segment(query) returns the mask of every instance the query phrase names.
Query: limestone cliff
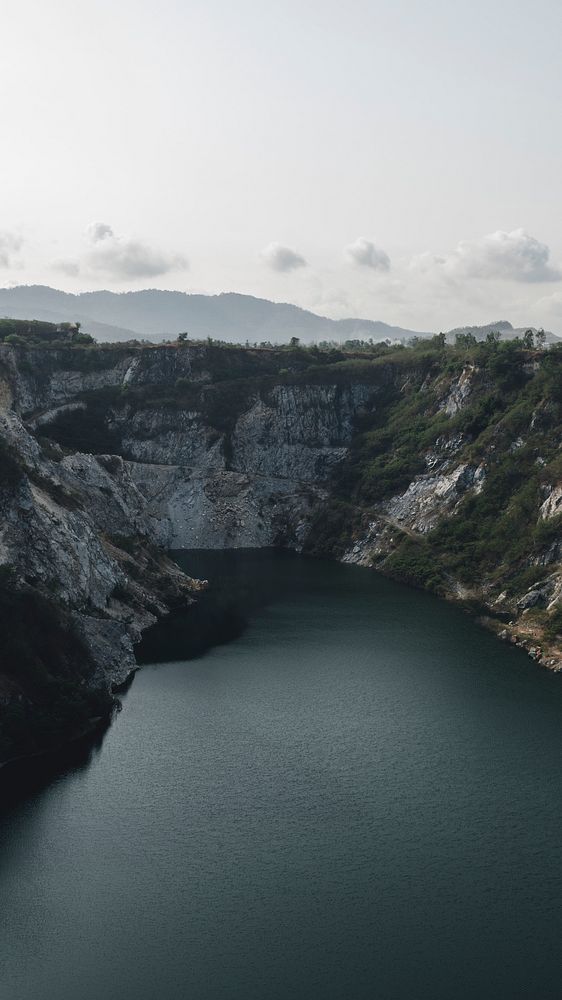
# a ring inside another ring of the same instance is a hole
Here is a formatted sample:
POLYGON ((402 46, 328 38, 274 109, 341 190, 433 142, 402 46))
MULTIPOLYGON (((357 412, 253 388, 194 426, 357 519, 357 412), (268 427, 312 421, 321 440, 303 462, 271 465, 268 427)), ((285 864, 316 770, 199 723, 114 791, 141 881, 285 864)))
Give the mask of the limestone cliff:
POLYGON ((0 760, 58 745, 83 731, 110 712, 114 703, 112 693, 136 667, 133 647, 143 630, 172 606, 191 601, 200 584, 187 578, 151 541, 144 527, 144 500, 122 461, 112 456, 65 454, 53 443, 43 444, 27 429, 13 406, 18 386, 9 373, 15 369, 10 364, 0 383, 0 617, 4 642, 0 662, 0 760))
POLYGON ((53 659, 34 646, 18 657, 18 649, 11 650, 0 670, 0 758, 54 744, 81 729, 112 706, 111 693, 136 668, 133 647, 141 632, 171 605, 190 599, 198 584, 186 578, 163 553, 169 548, 283 545, 301 546, 315 512, 325 500, 331 471, 347 451, 359 409, 370 406, 373 385, 284 385, 249 383, 231 399, 218 398, 212 384, 224 358, 204 348, 125 350, 21 349, 0 345, 0 438, 5 467, 1 493, 0 565, 4 574, 4 623, 48 615, 51 645, 69 649, 60 657, 64 678, 58 677, 53 659), (34 717, 57 718, 54 732, 47 723, 34 738, 34 717), (76 714, 67 719, 63 704, 69 694, 76 714), (72 676, 79 692, 89 696, 75 698, 72 676), (67 447, 69 435, 77 446, 67 447))
MULTIPOLYGON (((295 350, 257 350, 201 344, 154 347, 0 347, 0 433, 4 470, 1 491, 0 567, 4 567, 4 593, 47 602, 55 617, 53 648, 64 646, 64 679, 54 676, 45 705, 77 690, 101 696, 102 705, 82 699, 78 714, 82 720, 107 710, 107 696, 134 668, 133 644, 142 629, 177 600, 190 600, 196 588, 164 554, 164 549, 282 545, 366 565, 476 606, 505 637, 517 638, 545 665, 558 669, 562 659, 558 637, 561 585, 560 353, 523 351, 519 345, 477 345, 469 356, 437 341, 414 350, 374 348, 370 356, 295 350)), ((15 653, 0 673, 0 691, 5 717, 17 717, 7 742, 16 745, 46 686, 18 673, 15 653)), ((40 650, 30 653, 41 664, 40 650)))
MULTIPOLYGON (((0 361, 10 373, 14 406, 33 432, 82 449, 111 450, 123 457, 122 476, 127 476, 143 500, 142 528, 166 548, 260 546, 280 543, 301 546, 319 503, 327 497, 326 489, 332 470, 342 459, 352 438, 357 413, 370 411, 378 387, 354 381, 348 384, 276 384, 270 372, 264 385, 259 365, 248 364, 249 383, 240 377, 231 396, 221 391, 229 381, 213 382, 223 357, 203 347, 165 347, 140 350, 98 350, 93 355, 92 370, 77 371, 77 351, 27 351, 23 365, 9 348, 0 348, 0 361)), ((96 472, 88 487, 96 491, 96 472)))

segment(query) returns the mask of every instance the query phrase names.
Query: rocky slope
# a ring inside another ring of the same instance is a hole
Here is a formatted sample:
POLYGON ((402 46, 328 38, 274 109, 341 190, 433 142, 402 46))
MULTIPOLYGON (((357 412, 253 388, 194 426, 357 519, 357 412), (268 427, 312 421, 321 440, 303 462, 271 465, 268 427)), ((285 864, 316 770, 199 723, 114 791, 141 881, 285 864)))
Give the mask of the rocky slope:
POLYGON ((408 373, 389 402, 383 423, 355 436, 351 451, 332 484, 327 512, 309 542, 316 551, 330 551, 346 562, 372 567, 470 606, 503 638, 524 646, 538 662, 554 670, 562 669, 562 442, 560 412, 562 399, 561 356, 553 352, 534 355, 515 348, 483 349, 468 362, 445 355, 449 365, 435 365, 433 375, 422 367, 408 373))
POLYGON ((524 351, 520 344, 480 344, 469 351, 449 348, 439 339, 411 350, 374 349, 370 357, 299 350, 252 350, 204 345, 99 348, 0 346, 0 435, 2 464, 0 558, 4 622, 46 620, 23 658, 13 648, 0 668, 0 756, 55 742, 109 709, 112 691, 134 667, 133 645, 141 630, 177 600, 191 600, 196 588, 163 553, 169 548, 283 545, 366 565, 471 604, 502 634, 525 644, 537 659, 556 670, 560 667, 561 521, 560 352, 524 351))
POLYGON ((200 585, 187 577, 153 544, 145 527, 144 499, 118 457, 63 453, 54 443, 41 445, 17 414, 17 364, 5 352, 0 375, 0 618, 4 643, 0 661, 0 761, 54 746, 82 733, 108 715, 115 703, 113 692, 136 667, 133 647, 143 630, 173 606, 191 602, 200 585))

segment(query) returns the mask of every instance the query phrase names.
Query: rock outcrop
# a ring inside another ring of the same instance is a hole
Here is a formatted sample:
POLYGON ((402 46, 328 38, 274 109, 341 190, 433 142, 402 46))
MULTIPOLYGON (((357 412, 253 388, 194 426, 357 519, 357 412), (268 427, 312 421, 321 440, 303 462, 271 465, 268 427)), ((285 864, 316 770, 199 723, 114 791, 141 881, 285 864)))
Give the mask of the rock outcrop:
MULTIPOLYGON (((114 446, 125 462, 120 476, 129 478, 143 498, 143 530, 166 548, 213 548, 291 544, 299 548, 318 506, 326 498, 326 485, 335 466, 342 460, 350 443, 358 413, 372 410, 377 388, 371 384, 329 385, 272 385, 260 392, 250 387, 242 400, 236 400, 228 428, 222 427, 221 414, 207 414, 204 394, 184 405, 168 406, 142 397, 143 387, 174 388, 180 379, 189 389, 205 387, 212 380, 212 364, 203 347, 157 348, 126 352, 122 349, 98 349, 95 372, 68 370, 69 364, 77 364, 72 351, 27 352, 23 374, 11 349, 0 346, 0 358, 10 373, 12 404, 33 431, 44 436, 57 435, 57 424, 64 418, 76 421, 88 407, 85 399, 110 388, 124 390, 121 398, 108 403, 104 416, 105 430, 112 435, 114 446), (127 390, 139 393, 131 403, 127 390)), ((96 472, 89 488, 95 489, 96 472)))
MULTIPOLYGON (((5 644, 0 665, 0 763, 6 758, 54 746, 88 729, 97 713, 106 714, 115 702, 111 694, 136 668, 134 645, 143 630, 173 606, 191 602, 200 585, 187 577, 151 541, 146 527, 145 502, 121 458, 79 454, 65 455, 52 443, 47 453, 9 405, 0 410, 0 608, 5 644), (32 631, 35 616, 48 622, 40 643, 16 632, 27 617, 32 631), (43 736, 35 731, 35 720, 48 711, 53 720, 53 727, 43 727, 43 736), (71 647, 70 663, 56 643, 71 647), (67 719, 64 705, 75 703, 75 713, 67 719)), ((4 381, 3 401, 11 403, 4 381)))

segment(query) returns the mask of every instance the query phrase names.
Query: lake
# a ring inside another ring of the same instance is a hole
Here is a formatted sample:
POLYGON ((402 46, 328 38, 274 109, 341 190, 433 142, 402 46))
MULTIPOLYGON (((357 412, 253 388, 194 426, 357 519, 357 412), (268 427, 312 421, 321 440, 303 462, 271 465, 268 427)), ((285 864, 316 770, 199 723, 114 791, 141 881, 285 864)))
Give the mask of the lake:
POLYGON ((177 553, 185 569, 214 583, 195 613, 176 614, 147 635, 139 654, 148 661, 122 697, 123 708, 95 746, 74 748, 57 761, 37 761, 2 774, 3 813, 0 825, 0 995, 3 1000, 369 1000, 445 1000, 560 997, 562 922, 562 679, 538 668, 522 652, 500 643, 459 609, 360 569, 279 552, 177 553))

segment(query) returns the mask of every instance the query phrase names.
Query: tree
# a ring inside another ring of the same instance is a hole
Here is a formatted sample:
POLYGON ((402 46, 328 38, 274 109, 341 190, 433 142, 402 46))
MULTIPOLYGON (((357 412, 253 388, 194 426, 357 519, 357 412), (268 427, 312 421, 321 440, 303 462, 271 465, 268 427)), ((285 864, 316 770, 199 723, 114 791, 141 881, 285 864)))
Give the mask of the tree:
POLYGON ((531 329, 527 329, 524 334, 523 339, 523 347, 526 349, 532 349, 534 346, 534 331, 531 329))
POLYGON ((183 344, 187 342, 188 340, 189 335, 187 331, 183 331, 185 332, 180 333, 177 338, 178 342, 183 344))
POLYGON ((300 340, 297 336, 292 336, 289 343, 291 348, 298 348, 300 345, 300 340))
POLYGON ((489 331, 486 337, 486 342, 489 346, 493 347, 497 347, 498 343, 500 342, 501 336, 499 331, 489 331))
POLYGON ((469 332, 463 333, 457 333, 455 337, 455 343, 457 347, 464 347, 468 350, 472 347, 476 345, 477 341, 475 336, 469 332))
POLYGON ((544 329, 540 328, 537 332, 535 336, 536 345, 540 350, 544 349, 546 342, 546 335, 544 329))

